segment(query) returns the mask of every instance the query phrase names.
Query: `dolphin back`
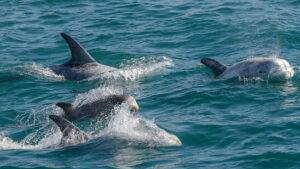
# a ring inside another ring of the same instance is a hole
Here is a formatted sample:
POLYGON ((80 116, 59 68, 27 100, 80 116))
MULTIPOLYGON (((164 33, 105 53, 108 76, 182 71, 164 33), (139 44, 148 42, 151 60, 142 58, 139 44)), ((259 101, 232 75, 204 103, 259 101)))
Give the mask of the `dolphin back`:
POLYGON ((210 68, 210 70, 211 68, 215 76, 216 77, 223 73, 227 68, 228 67, 223 64, 213 59, 209 58, 203 58, 202 60, 201 58, 201 63, 210 68))

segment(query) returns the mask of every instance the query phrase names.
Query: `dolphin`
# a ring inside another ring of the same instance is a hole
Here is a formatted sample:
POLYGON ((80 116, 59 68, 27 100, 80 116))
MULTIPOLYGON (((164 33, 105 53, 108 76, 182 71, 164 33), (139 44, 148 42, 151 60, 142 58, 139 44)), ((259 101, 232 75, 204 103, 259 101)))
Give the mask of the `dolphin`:
POLYGON ((265 77, 269 80, 282 81, 288 80, 288 79, 293 77, 294 75, 294 70, 286 60, 277 58, 253 58, 242 61, 235 64, 229 67, 213 59, 209 58, 203 58, 202 60, 201 58, 201 63, 210 68, 213 72, 215 76, 215 78, 222 79, 228 79, 236 77, 249 77, 254 76, 265 77))
POLYGON ((115 106, 120 105, 125 102, 129 104, 131 111, 136 111, 140 108, 139 107, 136 101, 132 96, 126 95, 110 95, 106 97, 93 102, 89 103, 76 107, 69 103, 64 103, 60 102, 55 105, 63 109, 65 113, 64 113, 63 117, 70 121, 81 121, 96 117, 104 118, 108 116, 113 111, 115 106))
POLYGON ((64 33, 61 33, 61 35, 65 40, 67 42, 70 49, 72 58, 67 62, 61 65, 54 67, 51 68, 52 70, 55 74, 63 76, 66 80, 77 81, 89 78, 95 75, 98 75, 102 73, 109 72, 117 70, 117 69, 112 67, 101 64, 100 64, 89 54, 85 48, 81 46, 78 42, 68 35, 64 33))
POLYGON ((61 144, 64 145, 73 145, 85 142, 89 140, 89 136, 85 133, 82 131, 72 123, 64 118, 60 116, 53 115, 49 115, 49 118, 56 123, 56 124, 60 129, 60 130, 62 133, 61 144))

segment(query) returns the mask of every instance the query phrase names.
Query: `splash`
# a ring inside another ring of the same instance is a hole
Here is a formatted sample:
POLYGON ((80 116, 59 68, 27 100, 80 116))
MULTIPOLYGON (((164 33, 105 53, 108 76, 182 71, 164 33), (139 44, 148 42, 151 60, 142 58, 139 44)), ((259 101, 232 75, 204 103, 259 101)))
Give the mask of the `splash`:
MULTIPOLYGON (((127 60, 120 65, 120 69, 111 72, 101 73, 90 78, 89 78, 82 81, 88 81, 103 80, 108 81, 115 82, 119 80, 128 81, 134 81, 138 79, 154 73, 159 72, 165 68, 169 66, 173 66, 174 64, 172 60, 164 56, 154 56, 152 57, 143 57, 136 59, 127 60)), ((38 64, 34 63, 31 65, 24 65, 16 67, 21 69, 20 71, 22 74, 39 77, 46 78, 59 81, 64 81, 66 80, 63 76, 55 74, 50 68, 46 68, 38 64)))
POLYGON ((33 65, 28 65, 18 66, 18 68, 20 68, 22 73, 26 75, 32 75, 38 77, 48 78, 53 80, 64 81, 65 79, 64 77, 56 74, 49 68, 46 68, 42 66, 35 63, 31 64, 33 65))
POLYGON ((152 147, 161 146, 181 146, 182 144, 178 137, 165 131, 157 126, 154 121, 148 120, 137 114, 130 113, 129 106, 125 104, 123 104, 115 109, 118 113, 113 117, 111 119, 108 124, 107 128, 104 129, 98 136, 112 136, 121 138, 132 142, 132 144, 141 143, 146 146, 152 147))
POLYGON ((118 94, 123 94, 123 89, 115 86, 108 86, 104 85, 103 87, 99 87, 95 89, 93 89, 85 93, 79 94, 76 97, 73 103, 74 106, 79 106, 85 104, 90 103, 97 100, 104 98, 109 95, 118 94))
MULTIPOLYGON (((175 136, 158 127, 154 122, 155 121, 148 120, 137 114, 132 114, 130 111, 129 103, 123 103, 122 105, 116 106, 114 112, 111 114, 115 114, 109 120, 109 121, 105 127, 103 127, 103 121, 99 121, 95 123, 91 123, 92 126, 89 127, 89 133, 95 138, 109 136, 120 138, 132 142, 133 144, 138 142, 150 147, 161 146, 178 146, 182 145, 181 141, 175 136)), ((123 94, 123 89, 112 86, 106 86, 93 89, 88 92, 81 94, 77 95, 73 104, 78 106, 79 105, 86 104, 92 102, 96 100, 112 94, 123 94)))
POLYGON ((143 57, 136 59, 126 60, 125 62, 120 65, 120 69, 117 70, 112 72, 103 73, 97 76, 88 79, 88 81, 94 80, 97 79, 104 79, 113 81, 113 82, 118 80, 129 81, 134 81, 150 74, 154 74, 159 72, 166 68, 166 67, 173 66, 174 64, 172 60, 164 56, 160 56, 156 57, 143 57))
POLYGON ((15 142, 11 139, 5 136, 4 132, 1 132, 0 135, 0 149, 35 149, 35 146, 27 146, 20 143, 15 142))
MULTIPOLYGON (((129 146, 132 145, 142 145, 147 147, 170 146, 178 146, 182 145, 181 141, 174 135, 169 133, 157 126, 153 120, 144 119, 140 114, 131 113, 129 103, 123 103, 122 105, 116 106, 112 115, 105 123, 103 121, 89 122, 90 126, 79 126, 91 136, 90 139, 95 139, 109 137, 116 139, 126 140, 129 146)), ((49 120, 48 115, 53 114, 59 115, 63 111, 53 105, 51 105, 43 109, 18 116, 17 120, 19 123, 17 127, 30 127, 34 126, 36 129, 19 142, 13 140, 1 133, 0 136, 0 149, 34 149, 57 148, 69 145, 62 145, 62 134, 57 126, 49 120)), ((73 104, 78 105, 88 103, 110 94, 118 94, 122 93, 122 89, 117 89, 113 87, 99 87, 101 88, 94 89, 86 93, 81 94, 77 96, 73 104)), ((78 140, 69 140, 70 143, 78 143, 78 140)), ((78 139, 75 136, 70 138, 78 139)))
POLYGON ((48 115, 51 114, 60 115, 63 113, 61 109, 54 105, 50 105, 43 108, 36 110, 32 110, 31 112, 27 112, 19 114, 16 118, 16 120, 17 124, 12 127, 27 127, 41 125, 44 123, 48 120, 48 115))
POLYGON ((4 132, 1 132, 0 135, 0 149, 17 149, 34 150, 50 148, 54 148, 59 147, 60 141, 60 139, 62 136, 61 132, 58 132, 58 129, 54 127, 49 128, 46 133, 45 131, 43 136, 41 136, 39 134, 41 129, 37 131, 30 134, 21 141, 19 142, 15 141, 10 138, 6 136, 5 136, 4 132), (38 140, 41 137, 43 137, 37 142, 39 143, 34 143, 34 141, 38 140))
POLYGON ((144 76, 151 73, 157 73, 161 71, 163 69, 170 66, 174 66, 174 64, 172 60, 164 56, 159 56, 161 57, 141 57, 143 58, 129 60, 124 63, 121 65, 122 69, 121 68, 120 73, 125 79, 130 80, 134 80, 144 76))

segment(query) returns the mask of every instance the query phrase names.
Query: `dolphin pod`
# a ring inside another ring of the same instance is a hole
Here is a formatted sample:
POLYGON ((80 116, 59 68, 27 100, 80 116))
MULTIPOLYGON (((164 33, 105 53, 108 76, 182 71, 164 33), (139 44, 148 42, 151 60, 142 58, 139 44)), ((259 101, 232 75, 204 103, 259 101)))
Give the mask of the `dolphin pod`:
MULTIPOLYGON (((114 107, 120 105, 123 103, 128 103, 131 111, 137 111, 139 107, 136 101, 132 96, 126 95, 110 95, 103 98, 83 105, 77 106, 77 107, 69 103, 60 102, 55 105, 63 109, 64 113, 62 116, 50 115, 49 117, 59 128, 62 133, 61 144, 66 145, 71 145, 81 143, 89 140, 90 136, 82 131, 71 122, 74 121, 80 121, 87 120, 92 118, 99 117, 102 119, 113 113, 114 107)), ((237 77, 246 77, 257 76, 268 77, 268 79, 281 80, 286 80, 294 76, 294 70, 286 60, 275 58, 252 58, 237 63, 229 67, 211 58, 201 58, 201 63, 208 67, 213 71, 215 78, 222 79, 227 79, 237 77)), ((64 76, 66 80, 77 81, 82 80, 102 73, 114 71, 118 69, 98 63, 78 42, 68 35, 64 33, 60 34, 65 40, 67 42, 70 49, 72 58, 67 62, 61 65, 51 68, 57 75, 64 76)))
POLYGON ((52 70, 55 74, 63 76, 66 80, 77 81, 78 81, 89 78, 93 76, 101 74, 101 73, 110 72, 117 70, 118 69, 108 66, 99 63, 89 54, 85 48, 81 46, 78 42, 68 35, 64 33, 61 33, 61 35, 65 40, 67 42, 71 52, 71 59, 67 62, 61 65, 51 68, 52 70))
POLYGON ((225 65, 213 59, 209 58, 203 58, 202 60, 201 58, 201 63, 210 68, 213 72, 216 78, 221 79, 229 79, 235 77, 247 77, 256 76, 265 77, 270 80, 283 81, 292 78, 294 75, 294 70, 286 60, 277 58, 253 58, 242 61, 237 63, 230 67, 228 67, 225 65))
POLYGON ((115 106, 120 105, 125 102, 129 104, 131 112, 132 111, 136 111, 140 108, 139 107, 136 101, 132 96, 126 95, 110 95, 106 97, 102 99, 101 99, 76 107, 71 104, 67 103, 58 103, 56 104, 57 106, 62 108, 65 112, 63 116, 66 119, 70 121, 81 121, 100 116, 100 120, 108 116, 113 110, 115 106))

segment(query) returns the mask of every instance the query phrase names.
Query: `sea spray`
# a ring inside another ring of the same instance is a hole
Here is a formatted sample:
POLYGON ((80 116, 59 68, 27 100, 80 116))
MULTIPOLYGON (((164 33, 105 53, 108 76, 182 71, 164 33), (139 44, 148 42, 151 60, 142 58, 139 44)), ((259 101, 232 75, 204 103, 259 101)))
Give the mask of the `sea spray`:
POLYGON ((23 74, 31 76, 38 77, 46 78, 59 81, 63 81, 66 79, 63 76, 55 74, 50 68, 43 67, 42 65, 35 63, 30 64, 32 65, 23 65, 17 66, 17 69, 19 69, 20 74, 23 74))
POLYGON ((130 113, 130 109, 128 104, 123 104, 120 106, 115 108, 116 114, 112 117, 107 126, 100 134, 99 136, 113 136, 121 138, 132 142, 132 144, 138 143, 147 146, 151 147, 160 146, 178 146, 182 145, 181 141, 174 135, 167 132, 156 125, 153 120, 148 120, 144 118, 140 115, 136 113, 130 113))
MULTIPOLYGON (((178 146, 182 145, 181 141, 174 135, 167 132, 156 125, 153 120, 144 119, 139 113, 130 113, 129 103, 125 102, 119 106, 116 106, 112 113, 112 116, 105 121, 98 121, 88 123, 92 126, 81 126, 84 131, 91 135, 91 139, 96 139, 104 137, 109 137, 116 139, 126 140, 129 145, 142 145, 147 147, 170 146, 178 146)), ((56 106, 52 105, 43 109, 34 111, 30 114, 19 115, 17 118, 20 124, 19 126, 28 127, 32 126, 39 127, 18 142, 14 141, 3 134, 1 134, 0 141, 0 149, 33 149, 56 148, 61 147, 60 141, 62 137, 62 134, 57 126, 49 120, 48 115, 51 114, 61 114, 61 111, 56 106)), ((118 94, 122 93, 122 90, 114 87, 99 87, 86 93, 80 94, 77 96, 73 104, 79 105, 80 104, 85 104, 110 94, 118 94)), ((76 143, 75 139, 73 143, 76 143)))
POLYGON ((166 68, 166 67, 173 66, 174 64, 172 60, 164 56, 158 56, 156 57, 143 57, 136 59, 137 58, 124 61, 125 62, 121 64, 119 69, 115 71, 100 74, 90 78, 87 80, 89 81, 97 79, 108 80, 106 81, 111 81, 112 84, 117 82, 115 81, 124 81, 126 82, 135 81, 148 75, 157 73, 166 68))

